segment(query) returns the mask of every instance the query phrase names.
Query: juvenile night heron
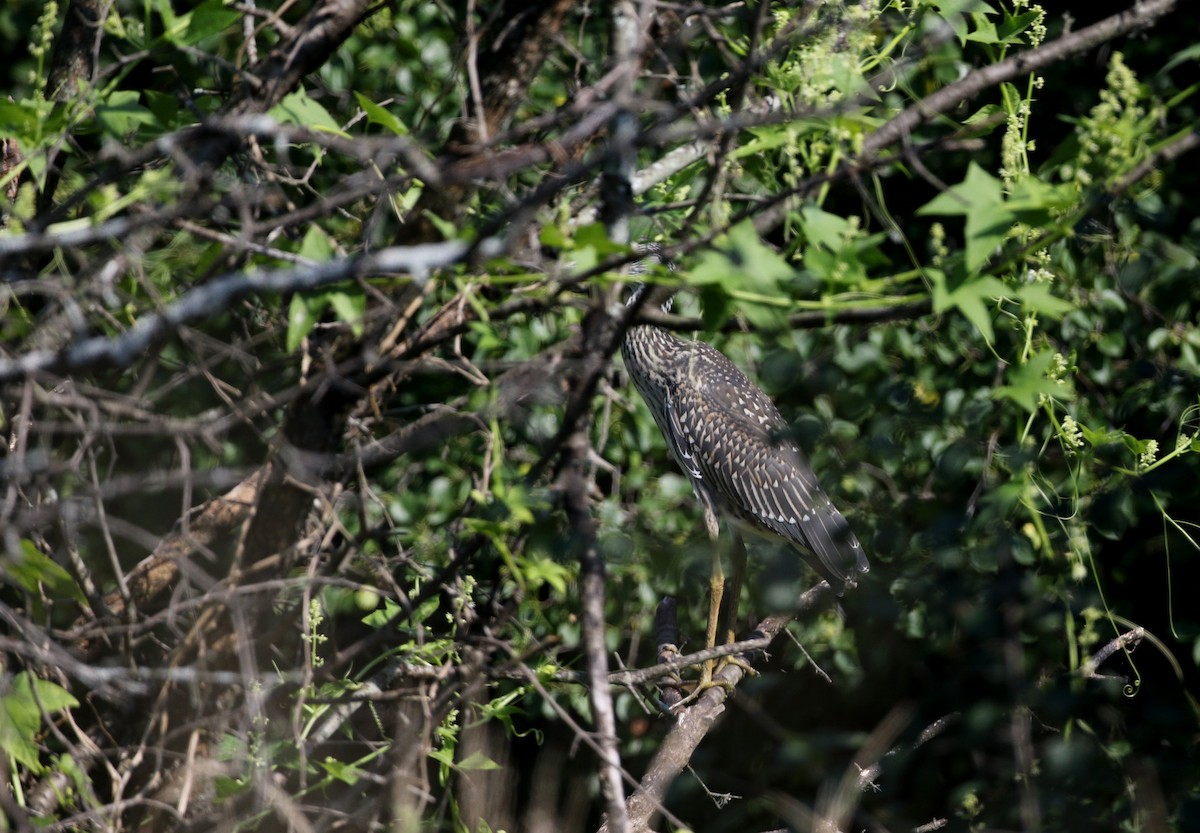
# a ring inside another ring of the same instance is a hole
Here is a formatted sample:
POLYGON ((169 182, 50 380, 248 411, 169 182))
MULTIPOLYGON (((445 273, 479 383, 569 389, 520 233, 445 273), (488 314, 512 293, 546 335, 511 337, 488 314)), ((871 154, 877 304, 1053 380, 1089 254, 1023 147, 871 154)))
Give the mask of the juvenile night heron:
MULTIPOLYGON (((789 427, 772 400, 724 355, 704 342, 682 340, 657 326, 637 325, 628 329, 621 347, 625 365, 701 503, 708 535, 714 542, 707 647, 715 645, 725 576, 715 544, 721 515, 733 521, 738 528, 786 540, 839 594, 870 566, 848 523, 823 491, 809 463, 789 434, 789 427)), ((746 555, 738 534, 730 611, 727 617, 728 639, 732 641, 738 589, 746 555)), ((635 304, 648 289, 643 283, 634 291, 628 303, 635 304)), ((700 685, 711 685, 713 667, 705 667, 700 685)))

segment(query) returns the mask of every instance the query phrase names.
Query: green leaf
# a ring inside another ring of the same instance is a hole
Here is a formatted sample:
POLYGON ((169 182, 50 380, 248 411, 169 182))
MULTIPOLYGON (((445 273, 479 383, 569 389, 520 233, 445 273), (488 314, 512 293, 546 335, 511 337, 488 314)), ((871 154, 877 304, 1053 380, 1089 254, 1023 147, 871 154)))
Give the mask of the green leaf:
POLYGON ((324 760, 319 762, 320 766, 324 769, 327 774, 337 780, 349 785, 354 785, 360 780, 363 774, 363 770, 350 764, 342 762, 332 757, 327 756, 324 760))
POLYGON ((38 111, 34 106, 19 102, 0 100, 0 131, 7 135, 14 135, 27 141, 36 135, 39 117, 38 111))
POLYGON ((207 0, 188 14, 180 18, 186 20, 186 28, 179 42, 185 45, 193 45, 206 38, 219 33, 234 25, 240 18, 240 13, 234 9, 227 6, 224 0, 207 0))
POLYGON ((253 782, 249 779, 244 780, 232 778, 224 775, 218 775, 214 781, 214 785, 215 795, 218 800, 223 800, 243 794, 247 792, 253 782))
POLYGON ((1027 411, 1032 412, 1037 409, 1042 395, 1058 399, 1069 398, 1071 392, 1070 388, 1047 376, 1047 371, 1052 363, 1055 351, 1046 349, 1031 358, 1025 364, 1009 369, 1008 378, 1009 384, 998 388, 992 393, 995 399, 1009 399, 1027 411))
POLYGON ((545 224, 541 229, 539 236, 539 243, 543 246, 558 249, 565 249, 568 245, 568 239, 562 228, 557 225, 551 224, 545 224))
MULTIPOLYGON (((713 295, 709 288, 720 287, 727 296, 740 292, 772 298, 782 295, 780 282, 794 276, 794 271, 784 258, 761 241, 752 223, 748 219, 730 229, 719 249, 706 252, 687 277, 689 283, 705 288, 705 326, 718 327, 725 317, 716 315, 707 302, 713 295)), ((760 328, 779 329, 787 319, 779 308, 754 302, 743 297, 739 303, 739 308, 751 323, 760 328)))
POLYGON ((335 250, 332 240, 320 227, 314 225, 309 227, 303 239, 298 253, 308 259, 320 263, 328 261, 333 257, 335 250))
POLYGON ((730 153, 730 158, 739 158, 758 155, 780 147, 795 144, 797 140, 797 132, 794 125, 772 125, 750 128, 748 132, 754 137, 730 153))
POLYGON ((589 248, 594 250, 601 258, 616 254, 625 254, 630 251, 630 247, 612 240, 609 236, 606 228, 602 223, 596 222, 578 228, 574 235, 574 244, 576 248, 589 248))
POLYGON ((1115 429, 1109 429, 1107 428, 1095 430, 1091 429, 1087 426, 1079 423, 1082 434, 1085 442, 1091 446, 1096 447, 1111 443, 1124 441, 1125 432, 1115 429))
POLYGON ((1015 15, 1005 14, 1005 18, 996 30, 999 41, 1004 44, 1021 44, 1022 40, 1018 36, 1041 17, 1043 13, 1036 11, 1030 11, 1015 15))
POLYGON ((999 105, 994 103, 990 103, 983 106, 969 117, 963 121, 963 124, 969 126, 979 124, 986 121, 1002 111, 999 105))
POLYGON ((747 220, 730 229, 721 248, 705 252, 698 265, 690 271, 689 282, 698 286, 720 286, 729 291, 744 290, 774 290, 780 281, 793 275, 793 270, 782 257, 761 242, 751 222, 747 220))
POLYGON ((159 125, 165 129, 174 129, 179 127, 178 118, 181 108, 177 97, 153 90, 143 90, 143 95, 148 110, 153 114, 159 125))
POLYGON ((1100 353, 1111 358, 1119 358, 1125 354, 1126 350, 1126 340, 1124 334, 1118 330, 1114 330, 1103 334, 1097 342, 1097 347, 1100 353))
POLYGON ((36 774, 44 772, 45 768, 40 762, 36 739, 42 723, 43 712, 48 713, 79 706, 78 700, 67 691, 53 682, 41 680, 23 671, 13 677, 8 693, 0 701, 0 747, 15 763, 22 764, 36 774))
POLYGON ((824 246, 835 253, 845 248, 846 243, 856 228, 845 218, 829 213, 814 205, 806 205, 800 212, 800 223, 806 237, 810 242, 824 246))
POLYGON ((365 294, 360 290, 356 291, 332 291, 327 293, 328 301, 339 321, 350 324, 352 333, 356 336, 361 336, 364 329, 364 319, 366 304, 365 294))
POLYGON ((33 595, 39 595, 43 586, 54 596, 71 598, 81 604, 86 604, 86 598, 72 576, 62 567, 43 553, 29 539, 23 539, 17 552, 0 555, 0 574, 33 595))
POLYGON ((407 135, 409 131, 399 118, 383 107, 375 103, 359 92, 355 92, 356 99, 366 115, 369 123, 378 125, 398 136, 407 135))
POLYGON ((970 17, 974 25, 974 30, 967 35, 966 40, 986 44, 996 44, 1001 42, 997 32, 995 24, 988 20, 985 13, 971 13, 970 17))
POLYGON ((488 771, 501 769, 500 765, 480 752, 476 751, 457 764, 457 768, 461 770, 467 770, 488 771))
POLYGON ((1167 61, 1159 72, 1160 75, 1164 75, 1180 64, 1192 61, 1200 61, 1200 43, 1197 43, 1183 49, 1176 53, 1167 61))
POLYGON ((1032 283, 1019 288, 1014 292, 1024 307, 1032 311, 1040 313, 1056 319, 1075 309, 1075 305, 1068 301, 1054 295, 1051 290, 1051 285, 1044 283, 1032 283))
POLYGON ((969 271, 977 271, 1002 242, 1016 219, 1005 203, 1000 180, 992 176, 976 163, 971 161, 964 181, 936 197, 917 211, 921 215, 966 216, 966 266, 969 271))
POLYGON ((310 307, 308 300, 298 293, 293 295, 289 306, 288 323, 286 338, 286 348, 289 353, 294 351, 298 348, 305 337, 311 332, 317 321, 317 316, 310 307))
POLYGON ((459 228, 453 223, 426 209, 422 216, 426 218, 442 236, 443 240, 453 240, 459 237, 459 228))
POLYGON ((348 136, 323 106, 307 96, 305 90, 301 87, 288 95, 270 111, 270 115, 281 123, 289 123, 315 130, 324 131, 348 138, 348 136))
POLYGON ((548 558, 532 559, 522 559, 521 568, 530 589, 535 589, 546 583, 560 594, 565 594, 568 589, 568 583, 572 576, 572 571, 563 565, 548 558))
POLYGON ((1005 296, 1008 292, 1008 287, 997 279, 989 276, 980 276, 968 281, 959 276, 957 282, 940 270, 928 270, 933 286, 933 306, 935 313, 957 308, 978 330, 989 344, 994 340, 991 307, 996 298, 1005 296))
POLYGON ((105 103, 97 105, 95 109, 95 116, 104 134, 111 138, 120 140, 144 124, 154 124, 156 120, 153 113, 138 103, 140 94, 137 90, 115 90, 108 97, 105 103))
POLYGON ((154 0, 153 7, 158 13, 162 19, 164 31, 163 38, 171 42, 178 42, 177 39, 186 27, 186 21, 182 21, 176 14, 172 6, 171 0, 154 0))
POLYGON ((362 622, 367 626, 376 628, 385 626, 398 617, 404 610, 397 602, 390 598, 384 597, 383 601, 384 603, 382 608, 378 608, 362 618, 362 622))
POLYGON ((1018 179, 1013 185, 1006 202, 1007 209, 1017 220, 1032 225, 1039 225, 1049 222, 1057 216, 1076 206, 1079 201, 1077 189, 1071 184, 1052 185, 1032 176, 1025 176, 1018 179))
POLYGON ((933 0, 930 5, 937 10, 937 14, 952 28, 961 44, 965 44, 969 31, 964 15, 981 11, 991 11, 990 7, 981 0, 933 0))

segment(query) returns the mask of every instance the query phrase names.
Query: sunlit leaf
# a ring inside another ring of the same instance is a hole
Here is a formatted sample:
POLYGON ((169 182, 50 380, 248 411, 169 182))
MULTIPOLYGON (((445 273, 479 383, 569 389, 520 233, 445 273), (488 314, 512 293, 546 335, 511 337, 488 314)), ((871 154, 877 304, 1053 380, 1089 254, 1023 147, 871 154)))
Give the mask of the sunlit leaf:
POLYGON ((36 737, 40 731, 44 715, 64 709, 77 707, 80 703, 73 695, 55 683, 35 677, 23 670, 11 678, 7 692, 0 700, 0 748, 15 762, 28 768, 35 773, 43 772, 44 768, 39 759, 36 737))

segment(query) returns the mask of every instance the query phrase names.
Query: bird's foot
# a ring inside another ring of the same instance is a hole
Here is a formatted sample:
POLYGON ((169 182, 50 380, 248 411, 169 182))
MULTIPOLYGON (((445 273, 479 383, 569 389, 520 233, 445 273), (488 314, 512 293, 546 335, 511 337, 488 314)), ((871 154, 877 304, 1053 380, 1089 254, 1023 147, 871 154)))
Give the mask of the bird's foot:
POLYGON ((758 676, 759 672, 745 659, 740 655, 729 655, 717 661, 717 672, 726 666, 732 665, 742 669, 744 675, 748 677, 753 676, 758 676))
POLYGON ((727 696, 731 695, 735 686, 731 681, 715 676, 716 672, 724 665, 710 659, 702 664, 700 676, 690 693, 686 696, 673 707, 676 710, 689 706, 708 690, 712 688, 723 688, 727 696))
POLYGON ((677 709, 690 705, 706 691, 712 688, 721 688, 725 690, 727 697, 732 695, 737 684, 717 675, 726 667, 732 665, 742 669, 745 676, 756 676, 760 673, 739 655, 728 655, 715 660, 709 660, 702 665, 700 676, 691 692, 672 708, 677 709))

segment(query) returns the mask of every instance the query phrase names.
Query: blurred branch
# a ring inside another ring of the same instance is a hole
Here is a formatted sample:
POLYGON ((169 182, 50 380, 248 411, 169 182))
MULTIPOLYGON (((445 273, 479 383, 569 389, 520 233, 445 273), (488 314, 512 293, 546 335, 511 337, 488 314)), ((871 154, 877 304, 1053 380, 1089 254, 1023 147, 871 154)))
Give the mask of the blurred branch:
MULTIPOLYGON (((874 307, 861 307, 828 311, 807 311, 790 314, 787 320, 789 329, 813 329, 839 324, 870 324, 901 320, 909 320, 922 317, 932 312, 932 300, 926 299, 918 301, 874 307)), ((656 308, 646 308, 640 314, 638 319, 672 331, 697 331, 706 329, 703 319, 662 312, 656 308)), ((721 329, 722 332, 738 332, 744 329, 741 321, 732 317, 721 329)))
POLYGON ((246 83, 238 87, 221 112, 228 115, 262 112, 275 105, 299 83, 301 79, 320 68, 361 22, 380 7, 367 0, 322 0, 313 7, 299 24, 287 32, 285 37, 260 61, 249 68, 246 75, 256 79, 258 83, 246 83))
POLYGON ((581 430, 574 433, 566 449, 569 460, 559 480, 568 517, 580 558, 580 591, 582 630, 589 682, 588 688, 597 735, 597 750, 601 766, 600 778, 607 801, 609 822, 615 831, 627 831, 620 756, 616 736, 616 719, 608 676, 605 616, 605 571, 603 559, 598 549, 584 475, 587 445, 586 434, 581 430))
MULTIPOLYGON (((592 399, 601 373, 619 344, 624 331, 614 332, 613 321, 606 311, 615 289, 601 290, 590 313, 584 319, 581 330, 585 360, 572 379, 572 393, 558 437, 565 440, 558 481, 580 557, 580 589, 584 645, 587 659, 590 699, 597 731, 601 766, 600 779, 607 806, 607 823, 615 833, 626 833, 629 827, 611 689, 607 682, 608 673, 605 612, 605 564, 598 550, 585 473, 590 444, 586 428, 592 399)), ((644 55, 645 32, 652 14, 647 4, 639 10, 632 0, 619 0, 612 4, 609 25, 611 47, 610 68, 616 75, 613 96, 616 108, 609 123, 609 138, 599 190, 601 219, 611 240, 623 244, 629 243, 629 223, 633 208, 632 177, 637 156, 634 144, 638 131, 633 111, 634 87, 644 55)))
POLYGON ((392 248, 322 263, 275 270, 264 270, 228 274, 190 290, 160 312, 143 315, 126 333, 114 338, 94 337, 81 341, 62 351, 36 351, 0 361, 0 384, 9 383, 40 373, 69 373, 101 366, 128 367, 182 326, 211 317, 230 308, 233 303, 247 295, 306 291, 340 281, 372 275, 402 273, 419 280, 427 279, 430 272, 459 262, 477 249, 483 258, 499 255, 504 245, 495 238, 482 241, 476 246, 457 241, 392 248))
POLYGON ((1110 194, 1121 194, 1154 171, 1174 161, 1186 153, 1200 147, 1200 127, 1196 127, 1162 147, 1121 178, 1108 189, 1110 194))

